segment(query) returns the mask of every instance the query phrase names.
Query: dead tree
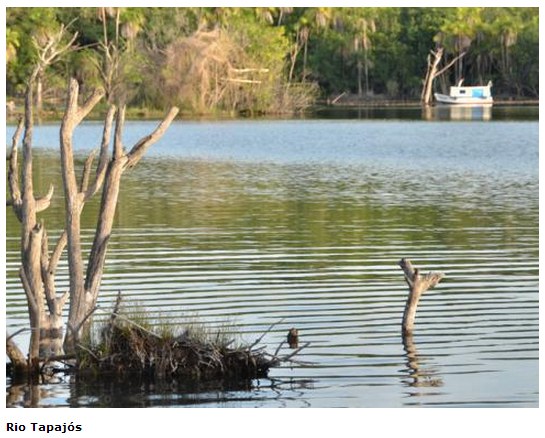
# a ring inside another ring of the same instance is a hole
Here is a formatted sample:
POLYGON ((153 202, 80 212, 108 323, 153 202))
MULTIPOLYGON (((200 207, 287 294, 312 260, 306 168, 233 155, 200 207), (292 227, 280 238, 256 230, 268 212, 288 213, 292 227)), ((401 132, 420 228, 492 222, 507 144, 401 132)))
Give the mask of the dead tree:
MULTIPOLYGON (((62 344, 60 338, 62 331, 61 311, 68 294, 57 297, 51 277, 58 261, 57 250, 50 259, 47 254, 48 248, 48 240, 45 228, 37 219, 37 214, 48 208, 54 191, 52 185, 45 196, 36 199, 34 194, 32 168, 32 140, 34 121, 33 107, 34 103, 34 89, 44 73, 45 69, 71 48, 77 34, 73 35, 67 44, 62 44, 65 34, 65 29, 62 25, 59 32, 42 38, 40 42, 34 40, 37 57, 37 62, 29 77, 25 97, 25 109, 24 118, 20 119, 12 141, 8 170, 8 183, 10 195, 7 205, 11 205, 16 216, 22 224, 21 245, 21 258, 22 264, 19 273, 27 299, 31 328, 28 365, 34 370, 38 368, 39 358, 59 349, 62 344), (20 182, 19 178, 17 145, 24 129, 22 152, 23 158, 20 182)), ((14 343, 8 341, 7 350, 16 368, 21 368, 20 359, 21 355, 14 343)))
POLYGON ((66 27, 62 24, 58 32, 51 34, 44 31, 40 34, 32 38, 33 45, 37 54, 37 62, 35 68, 32 73, 30 82, 35 83, 36 89, 36 93, 35 104, 38 117, 41 116, 43 104, 43 81, 45 74, 45 69, 55 61, 63 54, 76 49, 73 45, 78 35, 77 32, 70 36, 68 42, 63 42, 66 36, 66 27))
MULTIPOLYGON (((78 188, 74 167, 72 140, 73 130, 81 120, 81 108, 77 106, 78 88, 77 81, 71 80, 68 103, 61 130, 61 163, 65 196, 65 202, 68 260, 70 283, 70 306, 68 322, 69 331, 65 339, 65 350, 72 351, 79 340, 89 316, 95 308, 102 278, 108 242, 111 234, 122 176, 125 171, 138 163, 150 146, 162 137, 178 113, 178 108, 173 107, 153 132, 138 141, 129 152, 125 152, 122 142, 125 108, 120 108, 117 113, 112 156, 109 160, 102 154, 107 154, 107 139, 109 142, 109 127, 107 121, 99 165, 100 172, 96 175, 101 179, 88 186, 88 176, 89 168, 84 168, 82 183, 78 188), (84 267, 80 235, 80 216, 83 205, 97 190, 103 180, 104 182, 97 227, 84 275, 84 267)), ((109 114, 113 118, 113 106, 109 114)), ((88 163, 92 161, 91 156, 88 163)))
POLYGON ((430 50, 430 53, 427 58, 427 70, 421 95, 421 103, 424 105, 429 105, 431 101, 433 88, 433 83, 435 79, 444 73, 466 54, 466 51, 460 54, 452 60, 444 67, 438 71, 438 67, 442 58, 444 49, 440 47, 435 51, 430 50))
MULTIPOLYGON (((93 179, 91 173, 95 152, 91 153, 85 163, 79 184, 76 176, 72 138, 74 130, 104 96, 104 90, 95 90, 80 106, 78 82, 72 78, 69 85, 67 104, 60 131, 61 167, 65 200, 65 227, 51 253, 45 225, 37 220, 37 214, 49 207, 53 194, 53 186, 44 197, 35 197, 32 174, 33 90, 35 76, 31 76, 27 89, 25 104, 25 117, 20 122, 13 137, 8 170, 8 181, 10 196, 7 204, 11 205, 22 226, 20 278, 27 298, 31 329, 31 336, 28 357, 29 370, 36 374, 40 361, 63 353, 63 337, 66 352, 73 352, 95 307, 102 278, 108 241, 111 234, 122 174, 127 169, 136 165, 150 146, 162 136, 177 114, 178 108, 172 108, 155 130, 136 143, 128 153, 124 151, 122 143, 124 108, 116 110, 115 106, 110 106, 105 120, 97 167, 93 179), (103 187, 97 228, 93 245, 86 268, 84 266, 80 233, 80 218, 84 204, 103 187), (56 293, 55 276, 58 263, 66 247, 69 271, 69 289, 61 294, 56 293), (70 303, 67 334, 63 335, 62 309, 68 298, 70 303), (24 129, 21 181, 19 177, 17 144, 24 129), (113 154, 109 157, 109 146, 114 118, 116 118, 113 154)), ((20 364, 20 355, 12 341, 9 350, 12 361, 20 364)))
POLYGON ((409 287, 409 293, 403 316, 402 325, 402 333, 404 337, 411 335, 413 330, 417 307, 421 296, 424 292, 436 286, 445 275, 442 273, 429 273, 424 275, 420 274, 419 270, 413 266, 408 259, 404 258, 400 260, 399 264, 404 272, 406 281, 409 287))

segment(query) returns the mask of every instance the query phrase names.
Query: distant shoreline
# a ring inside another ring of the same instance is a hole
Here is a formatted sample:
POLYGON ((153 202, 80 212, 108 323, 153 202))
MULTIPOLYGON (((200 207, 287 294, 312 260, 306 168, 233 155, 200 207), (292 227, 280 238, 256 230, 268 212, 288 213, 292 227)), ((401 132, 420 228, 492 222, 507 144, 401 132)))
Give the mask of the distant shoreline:
MULTIPOLYGON (((418 107, 422 106, 419 100, 373 99, 366 99, 351 98, 347 99, 341 99, 334 103, 332 101, 322 100, 318 102, 318 106, 335 107, 358 107, 362 108, 391 107, 418 107)), ((539 106, 539 99, 508 99, 494 98, 494 105, 508 106, 539 106)), ((433 102, 430 106, 437 106, 437 102, 433 102)))
MULTIPOLYGON (((351 109, 408 108, 418 108, 422 106, 419 100, 362 99, 351 97, 347 99, 340 99, 334 103, 327 99, 318 100, 314 105, 302 113, 303 114, 310 114, 328 109, 351 109)), ((235 115, 227 113, 205 114, 182 113, 177 117, 185 120, 216 119, 224 119, 228 120, 235 119, 260 118, 283 117, 297 117, 301 114, 274 113, 259 115, 249 117, 239 114, 235 115)), ((165 111, 153 109, 127 108, 127 120, 160 120, 163 116, 165 111)), ((493 106, 539 106, 539 99, 496 99, 493 106)), ((63 116, 64 106, 44 108, 40 121, 52 122, 61 121, 63 116)), ((19 105, 11 105, 6 112, 6 123, 11 124, 16 123, 19 117, 23 116, 23 107, 19 105)), ((102 121, 104 116, 101 111, 89 115, 88 120, 102 121)), ((434 103, 430 106, 448 106, 448 105, 434 103)))

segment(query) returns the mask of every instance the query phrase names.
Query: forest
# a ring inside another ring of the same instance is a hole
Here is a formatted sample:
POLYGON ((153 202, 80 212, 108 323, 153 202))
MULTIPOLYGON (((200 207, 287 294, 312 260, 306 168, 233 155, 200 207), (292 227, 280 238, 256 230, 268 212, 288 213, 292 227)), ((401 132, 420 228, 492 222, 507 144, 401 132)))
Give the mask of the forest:
POLYGON ((68 78, 75 77, 83 94, 101 86, 105 91, 107 103, 122 102, 146 112, 176 105, 186 114, 266 114, 303 111, 317 102, 337 102, 341 97, 360 103, 382 101, 419 102, 430 51, 442 48, 444 55, 441 66, 452 66, 435 81, 434 88, 444 91, 463 78, 467 85, 493 82, 495 99, 502 100, 539 99, 539 8, 489 7, 420 8, 416 7, 303 7, 67 8, 6 8, 7 100, 13 105, 23 96, 29 75, 54 36, 66 45, 67 51, 38 78, 35 96, 37 108, 59 105, 64 97, 68 78))

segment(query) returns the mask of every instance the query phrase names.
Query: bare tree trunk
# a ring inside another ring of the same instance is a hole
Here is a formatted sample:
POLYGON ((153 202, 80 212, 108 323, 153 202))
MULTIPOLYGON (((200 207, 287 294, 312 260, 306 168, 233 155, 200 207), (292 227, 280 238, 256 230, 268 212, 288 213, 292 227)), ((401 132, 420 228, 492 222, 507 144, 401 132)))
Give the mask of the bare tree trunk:
POLYGON ((402 324, 402 333, 404 337, 412 333, 415 320, 417 307, 421 296, 424 292, 436 286, 445 275, 442 273, 429 273, 425 275, 421 275, 418 269, 413 267, 410 261, 404 258, 400 260, 399 264, 404 272, 406 281, 409 287, 409 293, 404 312, 402 324))
MULTIPOLYGON (((125 170, 136 165, 148 148, 164 134, 179 111, 173 107, 154 132, 138 141, 128 154, 124 152, 122 141, 122 133, 124 122, 124 108, 118 110, 115 131, 113 157, 108 163, 105 159, 109 137, 105 132, 99 163, 100 173, 104 173, 103 179, 104 183, 97 227, 93 244, 85 272, 82 256, 80 237, 80 216, 83 202, 96 192, 97 184, 88 189, 78 189, 75 177, 72 147, 72 131, 81 119, 79 113, 85 110, 87 103, 81 108, 77 108, 78 83, 73 79, 70 88, 69 103, 61 131, 61 148, 63 181, 65 194, 70 285, 70 307, 68 321, 68 330, 64 343, 65 351, 71 353, 89 326, 88 319, 96 305, 104 267, 108 242, 111 234, 122 175, 125 170)), ((105 129, 109 131, 113 116, 111 110, 105 129)))
POLYGON ((361 61, 362 60, 358 60, 357 65, 357 80, 358 92, 358 96, 361 98, 363 95, 362 74, 362 71, 363 65, 361 61))
POLYGON ((56 348, 47 337, 52 335, 57 336, 60 325, 57 316, 57 306, 62 303, 54 295, 50 295, 47 281, 49 273, 47 262, 47 235, 42 223, 38 223, 36 215, 48 207, 53 194, 53 187, 50 187, 48 194, 41 198, 35 198, 33 184, 32 147, 33 121, 33 91, 35 75, 33 74, 27 88, 25 103, 25 118, 20 120, 12 141, 8 171, 9 188, 11 197, 7 204, 12 206, 15 214, 21 223, 21 259, 22 263, 19 273, 27 300, 31 329, 31 334, 29 350, 29 361, 31 369, 36 370, 38 366, 40 357, 48 356, 56 348), (23 128, 25 132, 23 139, 23 159, 21 177, 19 182, 18 167, 18 156, 17 147, 23 128), (44 308, 47 301, 49 313, 44 308))
POLYGON ((29 353, 29 362, 33 369, 38 369, 40 333, 43 311, 43 287, 41 281, 41 264, 38 257, 41 253, 41 227, 37 226, 36 219, 36 203, 33 190, 32 167, 33 99, 33 83, 30 83, 27 90, 25 104, 25 132, 23 142, 22 193, 21 212, 20 216, 22 225, 21 248, 22 265, 20 269, 20 275, 27 298, 30 316, 31 330, 29 353))
POLYGON ((421 102, 425 105, 429 105, 431 101, 432 94, 433 88, 433 82, 437 74, 437 69, 442 57, 443 53, 443 48, 440 48, 436 51, 430 51, 430 55, 428 57, 428 64, 427 71, 421 96, 421 102), (430 56, 433 56, 433 61, 430 56))
POLYGON ((38 122, 40 123, 43 111, 43 75, 38 73, 36 81, 36 104, 35 102, 37 116, 38 118, 38 122))
POLYGON ((366 96, 369 96, 369 65, 368 56, 367 54, 368 50, 365 46, 364 51, 364 60, 363 64, 364 68, 365 86, 365 90, 366 96))
POLYGON ((435 51, 430 51, 430 53, 433 57, 433 62, 428 54, 428 66, 423 88, 421 95, 421 103, 424 105, 428 105, 431 103, 431 99, 433 90, 433 81, 439 76, 446 72, 453 65, 467 53, 465 52, 461 53, 440 70, 438 72, 438 66, 441 60, 443 53, 443 48, 440 48, 435 51))
POLYGON ((19 273, 27 299, 31 328, 31 335, 29 351, 29 360, 34 370, 41 358, 60 354, 62 350, 62 308, 68 296, 67 293, 57 298, 54 283, 54 277, 59 257, 65 244, 62 236, 50 258, 48 247, 48 237, 43 223, 38 223, 36 215, 48 207, 53 195, 53 187, 51 186, 47 195, 41 198, 35 198, 34 194, 32 170, 33 99, 34 74, 30 79, 26 94, 24 122, 20 121, 12 142, 8 176, 11 199, 8 203, 12 206, 17 217, 22 224, 21 253, 22 264, 19 273), (23 142, 22 181, 19 185, 17 144, 24 125, 25 132, 23 142))

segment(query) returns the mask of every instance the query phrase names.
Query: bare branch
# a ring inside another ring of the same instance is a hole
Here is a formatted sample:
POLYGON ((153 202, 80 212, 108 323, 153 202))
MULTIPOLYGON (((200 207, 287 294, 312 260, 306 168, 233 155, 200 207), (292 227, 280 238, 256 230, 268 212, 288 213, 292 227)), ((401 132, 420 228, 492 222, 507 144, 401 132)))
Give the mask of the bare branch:
POLYGON ((24 270, 22 266, 19 271, 20 278, 28 301, 30 313, 38 313, 38 308, 36 300, 34 296, 33 291, 30 285, 24 270))
POLYGON ((124 125, 125 117, 125 111, 126 107, 124 105, 117 111, 116 124, 114 138, 114 154, 113 152, 114 159, 118 159, 122 157, 124 153, 122 141, 122 133, 124 125))
POLYGON ((69 291, 67 291, 59 298, 57 298, 56 307, 56 311, 55 313, 60 316, 62 314, 62 310, 69 296, 69 291))
POLYGON ((8 336, 7 335, 7 340, 9 340, 13 338, 19 334, 27 330, 30 330, 27 328, 22 328, 20 329, 8 336))
POLYGON ((66 246, 67 242, 67 233, 64 229, 58 240, 54 250, 49 260, 49 265, 48 270, 50 275, 54 275, 56 271, 57 267, 59 261, 63 251, 66 246))
POLYGON ((13 136, 9 162, 8 175, 8 180, 11 198, 11 205, 16 206, 20 205, 21 201, 21 195, 19 183, 18 166, 18 150, 17 148, 24 125, 24 121, 22 117, 18 121, 17 127, 13 136))
POLYGON ((137 143, 136 143, 128 154, 128 160, 127 167, 132 167, 136 165, 151 145, 161 138, 172 122, 180 110, 176 107, 172 107, 167 115, 154 131, 149 135, 143 138, 137 143))
POLYGON ((80 231, 80 217, 85 197, 79 190, 75 174, 72 138, 74 129, 103 96, 103 90, 95 90, 82 107, 78 107, 79 86, 76 80, 72 79, 69 86, 68 100, 66 110, 61 127, 61 166, 65 196, 65 208, 70 290, 71 302, 69 317, 74 327, 74 315, 78 315, 78 322, 81 311, 87 307, 84 301, 84 286, 82 250, 80 231))
POLYGON ((415 269, 410 261, 410 260, 403 258, 399 263, 400 266, 404 272, 405 276, 405 279, 409 287, 413 286, 415 271, 415 269))
POLYGON ((99 89, 95 89, 92 93, 80 108, 78 108, 76 115, 76 125, 80 123, 89 113, 104 96, 106 92, 100 88, 99 89))
POLYGON ((106 250, 110 238, 111 228, 111 224, 107 224, 104 222, 110 222, 105 218, 99 222, 98 228, 101 232, 96 234, 91 251, 88 262, 85 283, 85 289, 93 294, 93 299, 95 299, 98 292, 98 288, 100 284, 102 277, 104 261, 106 256, 106 250))
POLYGON ((22 154, 23 158, 22 167, 22 183, 21 187, 22 197, 22 206, 23 210, 21 214, 24 229, 24 233, 29 232, 35 225, 34 197, 33 192, 32 163, 32 151, 33 119, 33 91, 32 93, 33 82, 29 82, 25 98, 25 113, 24 124, 25 130, 23 140, 22 154))
POLYGON ((80 184, 80 192, 82 193, 86 193, 88 188, 90 175, 93 161, 96 154, 96 150, 93 150, 89 155, 86 160, 84 164, 81 183, 80 184))
POLYGON ((95 307, 91 308, 75 328, 68 321, 67 325, 73 336, 76 341, 79 340, 79 333, 82 326, 84 325, 88 318, 90 318, 94 312, 99 308, 95 306, 95 307))
POLYGON ((111 135, 111 129, 113 124, 113 120, 116 112, 116 107, 112 104, 108 110, 104 125, 103 133, 99 156, 95 178, 85 194, 85 200, 87 200, 96 194, 102 185, 105 177, 108 161, 108 151, 111 135))
POLYGON ((434 78, 439 76, 446 72, 454 63, 464 56, 468 52, 463 52, 457 56, 452 60, 442 69, 435 73, 434 78))
POLYGON ((50 312, 53 312, 54 308, 55 296, 55 287, 53 279, 49 272, 48 238, 47 232, 44 227, 42 236, 41 253, 40 262, 42 281, 44 285, 46 301, 50 312))
POLYGON ((250 350, 258 344, 259 344, 266 334, 270 332, 273 328, 274 327, 279 324, 284 320, 282 319, 280 319, 280 320, 271 324, 266 331, 259 336, 248 348, 248 350, 250 350))
POLYGON ((50 184, 48 192, 46 195, 40 198, 36 199, 36 213, 42 212, 43 211, 49 207, 54 191, 54 185, 50 184))
POLYGON ((288 361, 302 350, 310 345, 310 342, 308 342, 306 343, 289 354, 281 358, 281 361, 288 361))
POLYGON ((70 293, 65 292, 61 297, 57 298, 56 293, 55 280, 54 282, 56 268, 60 254, 57 252, 62 250, 58 244, 63 241, 62 246, 64 246, 66 242, 66 233, 63 232, 51 257, 48 256, 48 236, 44 226, 43 229, 41 262, 42 279, 44 286, 46 302, 51 315, 61 316, 64 305, 70 293))
POLYGON ((63 118, 63 123, 62 127, 66 132, 71 134, 73 130, 88 114, 96 105, 104 95, 104 90, 100 88, 94 90, 81 107, 78 106, 79 90, 79 85, 76 79, 71 78, 69 82, 69 89, 66 110, 65 114, 63 118))
POLYGON ((79 33, 75 32, 67 43, 63 46, 59 47, 64 36, 66 28, 63 24, 60 29, 56 34, 47 36, 44 42, 39 42, 35 36, 31 39, 38 53, 38 73, 42 71, 64 53, 71 50, 77 49, 72 47, 79 33))
POLYGON ((66 104, 66 108, 61 127, 61 131, 63 130, 72 131, 76 124, 74 119, 77 113, 78 108, 79 86, 78 82, 72 77, 69 81, 67 102, 66 104))

